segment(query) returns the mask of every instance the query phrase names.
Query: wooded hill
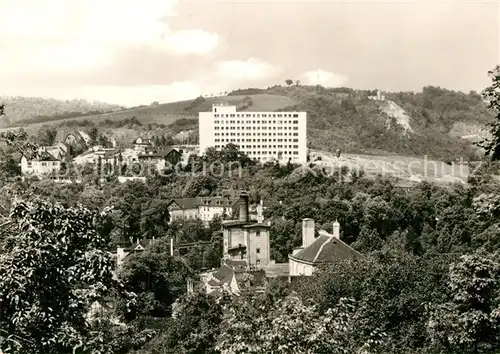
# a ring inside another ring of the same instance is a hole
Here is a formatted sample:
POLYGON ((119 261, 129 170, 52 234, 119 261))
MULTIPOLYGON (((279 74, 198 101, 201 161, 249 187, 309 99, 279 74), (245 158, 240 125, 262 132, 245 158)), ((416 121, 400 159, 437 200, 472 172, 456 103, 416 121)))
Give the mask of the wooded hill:
MULTIPOLYGON (((197 130, 197 118, 199 112, 209 110, 214 103, 226 103, 236 105, 240 111, 308 111, 308 140, 313 148, 332 152, 338 149, 349 153, 392 154, 421 157, 427 155, 432 158, 446 160, 460 157, 467 159, 481 155, 469 140, 478 140, 479 136, 484 136, 483 128, 493 117, 484 104, 480 95, 474 92, 465 93, 429 86, 417 93, 411 92, 384 93, 385 101, 379 101, 370 99, 377 91, 357 90, 346 88, 327 88, 320 86, 282 86, 278 85, 264 89, 253 88, 236 90, 220 97, 199 97, 193 100, 162 104, 154 103, 150 105, 104 113, 63 119, 60 114, 52 118, 46 116, 31 118, 22 125, 26 131, 35 131, 45 124, 83 126, 97 125, 112 128, 124 121, 136 120, 143 125, 134 127, 139 131, 162 129, 177 133, 176 122, 182 122, 182 130, 197 130)), ((9 116, 9 102, 5 113, 9 116)))

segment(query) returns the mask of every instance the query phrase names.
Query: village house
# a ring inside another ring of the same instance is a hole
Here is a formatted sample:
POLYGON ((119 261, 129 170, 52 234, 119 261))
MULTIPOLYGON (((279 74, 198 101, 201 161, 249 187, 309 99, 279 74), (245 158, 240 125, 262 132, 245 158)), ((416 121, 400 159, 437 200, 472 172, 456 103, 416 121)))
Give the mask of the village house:
POLYGON ((91 143, 91 139, 89 135, 86 133, 82 131, 76 131, 76 130, 67 134, 66 139, 65 137, 64 143, 69 144, 81 144, 87 146, 91 143))
POLYGON ((67 130, 63 129, 58 131, 55 139, 56 143, 62 143, 66 145, 68 149, 67 153, 71 154, 75 151, 85 151, 89 148, 91 143, 91 139, 89 135, 83 131, 75 130, 67 130))
POLYGON ((145 250, 155 239, 144 239, 142 240, 137 240, 137 242, 127 247, 118 246, 116 254, 116 268, 120 268, 125 261, 126 261, 128 257, 132 255, 145 250))
POLYGON ((38 151, 31 153, 24 153, 21 158, 21 171, 23 175, 32 175, 41 177, 42 176, 51 174, 54 175, 60 172, 61 168, 61 159, 54 156, 47 151, 43 147, 38 151))
POLYGON ((178 198, 170 201, 169 206, 170 222, 177 220, 199 219, 206 223, 210 222, 212 220, 217 216, 223 217, 231 215, 237 200, 221 196, 215 196, 213 197, 178 198))
POLYGON ((182 154, 178 150, 171 148, 161 150, 150 150, 146 149, 144 152, 138 154, 137 157, 138 161, 144 161, 154 163, 158 170, 160 171, 164 170, 167 166, 175 166, 182 161, 182 154))
POLYGON ((170 218, 170 222, 178 220, 190 220, 199 219, 199 215, 198 206, 196 198, 178 198, 170 201, 168 206, 170 218))
POLYGON ((154 147, 153 141, 149 138, 139 137, 133 141, 134 149, 136 151, 140 152, 144 152, 148 149, 150 149, 154 147))
POLYGON ((92 150, 86 152, 78 156, 73 159, 74 163, 79 165, 87 163, 91 163, 94 164, 99 162, 100 159, 102 165, 107 164, 113 165, 115 163, 119 163, 122 159, 121 152, 119 149, 111 148, 93 147, 92 150))
POLYGON ((218 292, 226 292, 238 296, 246 290, 251 289, 258 292, 263 291, 271 278, 277 278, 289 281, 304 276, 311 276, 318 266, 361 256, 362 255, 340 240, 340 226, 339 222, 334 222, 332 234, 322 230, 318 231, 319 236, 315 238, 315 227, 313 219, 304 219, 302 223, 302 233, 303 239, 302 246, 294 250, 287 263, 276 263, 268 259, 266 265, 259 267, 255 258, 249 257, 246 251, 248 247, 250 255, 257 247, 265 247, 262 242, 267 243, 266 235, 262 241, 255 237, 235 237, 236 240, 232 239, 235 230, 231 230, 234 222, 223 224, 224 242, 223 260, 220 268, 200 275, 207 293, 218 292), (245 239, 248 244, 243 244, 245 239))
POLYGON ((239 296, 248 291, 253 291, 259 293, 264 292, 268 282, 264 270, 248 271, 244 262, 225 260, 221 267, 217 271, 203 274, 201 276, 202 280, 205 285, 205 292, 210 293, 216 292, 219 293, 226 292, 233 295, 239 296))
POLYGON ((304 276, 310 276, 316 269, 320 265, 336 262, 360 256, 360 253, 355 250, 340 239, 340 225, 336 220, 333 224, 333 233, 331 234, 323 230, 319 230, 319 236, 315 238, 315 223, 313 219, 306 219, 302 220, 302 246, 295 249, 289 257, 289 277, 304 276))

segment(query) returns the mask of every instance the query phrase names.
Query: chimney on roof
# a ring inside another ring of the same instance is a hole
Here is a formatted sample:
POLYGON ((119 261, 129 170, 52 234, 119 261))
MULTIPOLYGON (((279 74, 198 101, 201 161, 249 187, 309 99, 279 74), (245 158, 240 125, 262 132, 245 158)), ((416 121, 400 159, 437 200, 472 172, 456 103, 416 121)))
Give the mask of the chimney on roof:
POLYGON ((259 205, 257 207, 257 222, 259 223, 263 223, 264 219, 263 214, 263 202, 261 198, 259 205))
POLYGON ((244 222, 249 222, 249 207, 248 200, 249 198, 247 193, 243 191, 240 195, 239 201, 240 209, 239 221, 244 222))
POLYGON ((305 248, 312 244, 314 242, 315 238, 315 223, 313 219, 309 218, 306 218, 302 220, 302 247, 305 248))
POLYGON ((340 239, 340 223, 336 220, 333 224, 333 237, 337 239, 340 239))

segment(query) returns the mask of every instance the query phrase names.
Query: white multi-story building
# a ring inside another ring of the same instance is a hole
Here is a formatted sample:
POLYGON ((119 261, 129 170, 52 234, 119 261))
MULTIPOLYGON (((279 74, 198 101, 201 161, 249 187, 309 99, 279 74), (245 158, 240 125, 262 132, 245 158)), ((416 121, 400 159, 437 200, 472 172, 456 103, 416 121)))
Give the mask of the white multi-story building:
POLYGON ((290 161, 298 163, 307 162, 307 112, 237 112, 236 106, 220 105, 213 105, 211 112, 199 112, 199 140, 200 154, 204 153, 207 148, 212 147, 219 149, 230 143, 237 145, 241 151, 250 157, 263 162, 273 160, 285 162, 290 161))

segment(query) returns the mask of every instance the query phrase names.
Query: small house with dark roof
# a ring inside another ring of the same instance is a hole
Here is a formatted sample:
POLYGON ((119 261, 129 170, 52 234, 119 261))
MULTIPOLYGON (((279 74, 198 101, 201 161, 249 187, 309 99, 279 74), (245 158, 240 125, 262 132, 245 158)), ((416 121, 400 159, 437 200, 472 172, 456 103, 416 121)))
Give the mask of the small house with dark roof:
POLYGON ((199 215, 198 206, 196 198, 177 198, 169 202, 168 208, 170 216, 170 222, 177 220, 190 220, 199 219, 199 215))
POLYGON ((263 292, 267 284, 267 280, 265 272, 262 270, 247 271, 246 267, 242 267, 236 262, 226 260, 219 269, 213 272, 206 274, 204 282, 207 293, 220 292, 226 292, 230 294, 238 296, 249 291, 263 292))
POLYGON ((133 141, 134 149, 134 150, 144 152, 148 149, 153 147, 154 145, 152 139, 149 138, 139 137, 133 141))
POLYGON ((319 230, 319 236, 315 238, 315 229, 314 220, 310 219, 304 219, 302 223, 302 237, 303 239, 302 246, 294 250, 289 257, 289 276, 310 276, 318 266, 348 259, 359 257, 360 253, 355 250, 340 239, 340 224, 336 221, 333 225, 333 233, 331 234, 323 230, 319 230))
POLYGON ((77 146, 81 148, 81 149, 85 149, 89 147, 91 142, 91 139, 89 135, 83 131, 67 129, 59 129, 56 134, 55 141, 58 142, 63 143, 69 146, 77 146))
POLYGON ((116 263, 117 267, 119 267, 132 255, 145 250, 154 240, 148 239, 143 239, 141 240, 137 240, 137 242, 127 247, 117 247, 116 259, 116 263))
POLYGON ((140 161, 145 161, 154 163, 160 171, 164 170, 168 166, 176 166, 182 159, 182 154, 178 150, 171 148, 160 150, 147 149, 143 152, 137 155, 137 159, 140 161))
POLYGON ((42 147, 38 151, 30 152, 26 152, 22 155, 21 160, 21 172, 25 175, 30 175, 41 176, 60 173, 61 165, 61 159, 54 156, 42 147))

